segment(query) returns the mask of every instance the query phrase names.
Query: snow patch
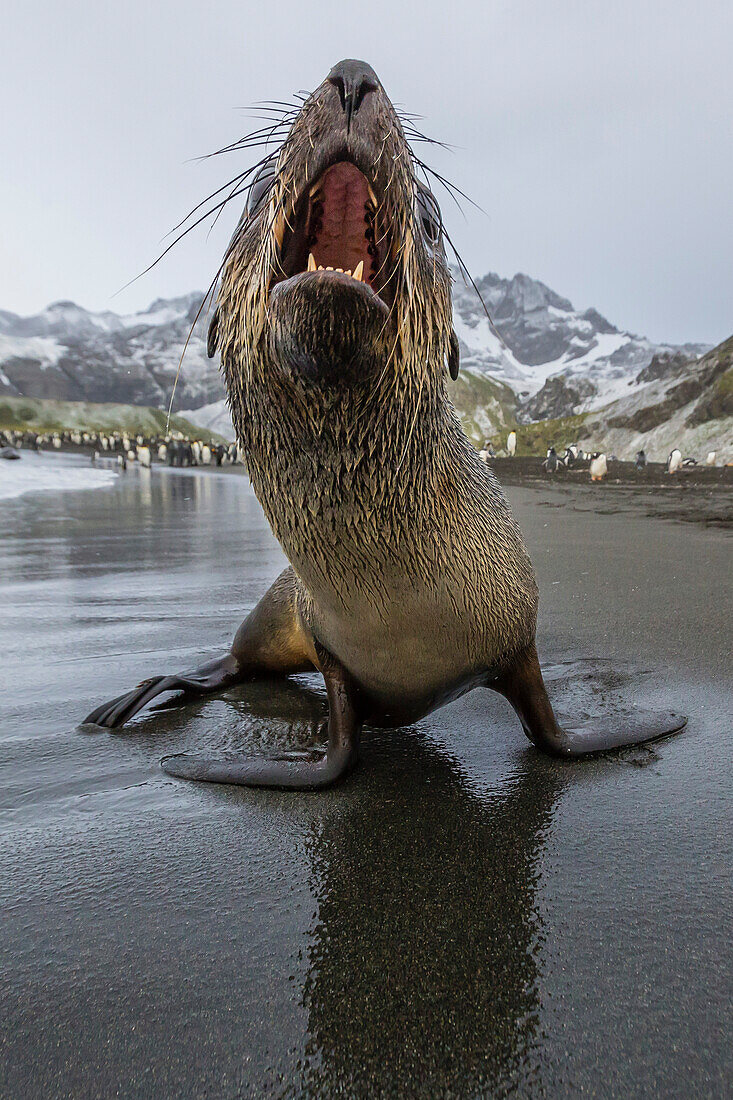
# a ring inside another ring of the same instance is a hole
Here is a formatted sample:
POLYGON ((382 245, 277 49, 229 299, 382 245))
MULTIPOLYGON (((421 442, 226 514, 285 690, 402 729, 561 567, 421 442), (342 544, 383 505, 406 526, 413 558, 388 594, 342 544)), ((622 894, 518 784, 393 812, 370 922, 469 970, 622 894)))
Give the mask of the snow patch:
POLYGON ((197 427, 211 431, 231 441, 235 440, 235 434, 231 419, 231 415, 226 399, 190 410, 182 410, 176 414, 185 418, 197 427))
POLYGON ((56 364, 66 349, 55 339, 51 337, 17 337, 0 334, 0 362, 15 358, 19 358, 37 360, 41 370, 45 369, 56 364))

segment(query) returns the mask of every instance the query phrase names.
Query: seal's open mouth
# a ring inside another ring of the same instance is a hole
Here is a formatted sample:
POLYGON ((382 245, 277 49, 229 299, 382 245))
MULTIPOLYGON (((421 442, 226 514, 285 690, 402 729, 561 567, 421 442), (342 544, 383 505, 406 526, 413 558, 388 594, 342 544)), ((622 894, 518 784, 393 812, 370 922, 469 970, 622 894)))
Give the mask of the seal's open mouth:
POLYGON ((281 249, 282 278, 290 278, 304 272, 318 271, 343 273, 368 286, 388 304, 389 262, 390 251, 386 233, 380 234, 377 197, 367 178, 352 162, 343 160, 331 165, 299 201, 291 218, 283 218, 275 230, 281 249))

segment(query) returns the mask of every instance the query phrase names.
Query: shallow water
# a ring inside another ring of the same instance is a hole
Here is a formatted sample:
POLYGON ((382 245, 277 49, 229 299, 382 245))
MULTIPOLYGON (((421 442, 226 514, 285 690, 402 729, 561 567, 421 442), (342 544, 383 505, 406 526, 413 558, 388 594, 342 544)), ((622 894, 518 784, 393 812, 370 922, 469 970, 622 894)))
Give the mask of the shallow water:
POLYGON ((190 784, 165 777, 157 763, 167 752, 212 746, 245 750, 314 737, 325 706, 317 678, 239 688, 217 697, 142 714, 121 732, 77 726, 91 707, 153 673, 180 670, 223 651, 242 618, 285 563, 244 476, 160 469, 127 471, 103 491, 29 495, 3 502, 0 548, 0 771, 0 1040, 3 1096, 569 1096, 724 1096, 731 1069, 725 1016, 730 1004, 731 828, 730 585, 730 539, 722 532, 633 515, 581 513, 551 489, 509 490, 538 571, 542 594, 540 648, 559 709, 600 713, 622 701, 648 701, 691 715, 686 733, 649 748, 578 764, 546 760, 527 744, 503 700, 478 690, 409 730, 366 732, 362 766, 332 792, 299 795, 190 784))
POLYGON ((99 467, 60 455, 53 458, 25 450, 20 460, 0 460, 0 502, 30 493, 34 494, 108 487, 115 481, 118 475, 111 462, 106 462, 106 468, 99 467))

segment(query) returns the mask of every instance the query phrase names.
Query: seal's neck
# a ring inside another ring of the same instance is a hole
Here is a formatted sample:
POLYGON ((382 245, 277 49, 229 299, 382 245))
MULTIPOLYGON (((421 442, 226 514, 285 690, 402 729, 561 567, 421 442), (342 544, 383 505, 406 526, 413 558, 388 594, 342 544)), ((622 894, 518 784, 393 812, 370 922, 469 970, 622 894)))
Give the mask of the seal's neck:
POLYGON ((254 383, 247 388, 245 416, 237 418, 252 483, 275 534, 292 561, 316 542, 342 548, 352 542, 385 542, 409 519, 414 526, 433 491, 448 434, 446 427, 454 415, 448 403, 444 380, 436 370, 428 368, 421 379, 409 379, 396 373, 373 386, 334 386, 328 389, 299 381, 283 387, 254 383))

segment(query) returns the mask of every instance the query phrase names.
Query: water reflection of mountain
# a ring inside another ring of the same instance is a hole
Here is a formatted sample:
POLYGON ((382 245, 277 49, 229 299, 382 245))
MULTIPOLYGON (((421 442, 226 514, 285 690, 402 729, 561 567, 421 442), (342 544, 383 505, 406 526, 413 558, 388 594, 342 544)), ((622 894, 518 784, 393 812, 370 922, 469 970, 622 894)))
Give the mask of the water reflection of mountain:
POLYGON ((559 773, 528 751, 517 774, 498 792, 484 798, 470 792, 456 765, 425 738, 424 731, 407 730, 391 736, 387 767, 362 769, 358 782, 369 788, 344 811, 330 813, 309 841, 319 908, 304 991, 310 1035, 300 1088, 317 1096, 440 1096, 499 1095, 530 1085, 536 1073, 532 1049, 539 1037, 538 953, 543 931, 537 900, 538 864, 559 786, 559 773))

